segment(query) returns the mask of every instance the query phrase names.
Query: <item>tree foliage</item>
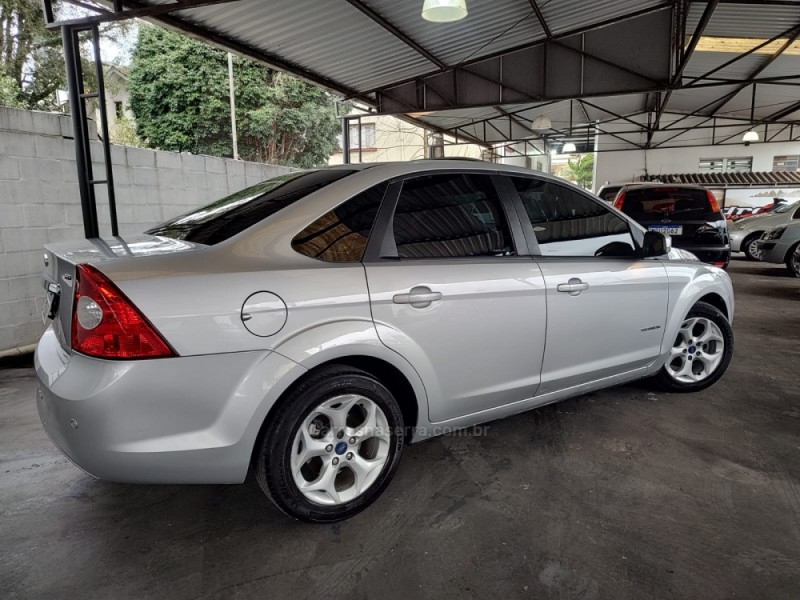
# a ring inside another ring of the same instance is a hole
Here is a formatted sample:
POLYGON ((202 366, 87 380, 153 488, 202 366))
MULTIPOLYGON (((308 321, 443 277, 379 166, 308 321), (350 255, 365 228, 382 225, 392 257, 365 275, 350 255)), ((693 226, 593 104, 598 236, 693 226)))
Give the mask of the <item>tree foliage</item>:
MULTIPOLYGON (((163 149, 231 157, 232 151, 227 61, 227 53, 161 28, 142 26, 133 54, 133 61, 128 82, 131 107, 136 118, 138 136, 149 146, 163 149)), ((336 136, 339 130, 332 99, 325 91, 246 59, 236 57, 234 64, 235 93, 239 154, 243 159, 304 167, 324 163, 337 147, 336 136)))
POLYGON ((584 154, 579 156, 570 157, 567 163, 562 170, 561 175, 566 179, 573 181, 578 185, 584 188, 589 188, 593 182, 594 154, 584 154))

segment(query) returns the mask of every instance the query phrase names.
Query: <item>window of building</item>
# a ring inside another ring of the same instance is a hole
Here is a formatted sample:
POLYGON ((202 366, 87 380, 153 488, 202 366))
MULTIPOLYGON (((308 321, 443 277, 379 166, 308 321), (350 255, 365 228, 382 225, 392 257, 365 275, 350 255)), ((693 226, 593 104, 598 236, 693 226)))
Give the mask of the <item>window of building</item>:
POLYGON ((371 229, 387 187, 385 182, 361 193, 316 220, 295 237, 292 242, 294 250, 307 256, 330 262, 358 262, 362 260, 371 229))
POLYGON ((752 171, 752 157, 738 157, 734 158, 701 158, 699 165, 699 173, 740 173, 752 171))
POLYGON ((358 123, 350 123, 349 128, 350 144, 352 149, 362 148, 376 148, 376 127, 375 123, 361 123, 360 128, 358 123))
POLYGON ((513 181, 529 218, 538 242, 541 254, 545 256, 634 256, 635 247, 627 222, 601 204, 570 188, 543 180, 532 178, 514 177, 513 181))
POLYGON ((785 155, 783 156, 774 156, 772 171, 798 171, 800 164, 800 155, 785 155))
POLYGON ((115 101, 114 104, 115 110, 115 114, 117 119, 121 119, 123 116, 123 103, 120 101, 115 101))
POLYGON ((404 258, 432 258, 494 256, 504 256, 514 254, 513 246, 506 217, 491 178, 485 175, 459 174, 442 174, 415 178, 404 181, 395 212, 393 223, 393 232, 398 256, 404 258))

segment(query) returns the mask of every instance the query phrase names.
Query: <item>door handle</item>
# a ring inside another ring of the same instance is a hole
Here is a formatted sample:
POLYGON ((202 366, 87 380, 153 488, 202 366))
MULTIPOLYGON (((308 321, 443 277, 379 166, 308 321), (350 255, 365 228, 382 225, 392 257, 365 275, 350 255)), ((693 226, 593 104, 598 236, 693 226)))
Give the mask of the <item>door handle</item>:
POLYGON ((568 293, 572 296, 577 296, 581 294, 581 292, 589 288, 589 284, 580 280, 579 278, 570 278, 569 282, 556 285, 558 292, 568 293))
POLYGON ((393 296, 393 303, 398 304, 409 304, 414 308, 427 308, 432 302, 442 300, 442 293, 436 292, 425 286, 417 286, 411 289, 409 293, 397 294, 393 296))

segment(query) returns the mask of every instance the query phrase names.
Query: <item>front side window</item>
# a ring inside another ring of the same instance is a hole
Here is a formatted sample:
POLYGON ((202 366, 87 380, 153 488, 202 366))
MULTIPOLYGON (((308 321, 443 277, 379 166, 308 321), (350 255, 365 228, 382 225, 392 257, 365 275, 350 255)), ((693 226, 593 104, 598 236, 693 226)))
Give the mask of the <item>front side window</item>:
POLYGON ((317 219, 294 238, 292 244, 295 251, 310 257, 330 262, 360 262, 363 257, 371 230, 387 187, 386 182, 373 187, 359 194, 317 219))
POLYGON ((513 181, 534 231, 542 256, 569 256, 580 257, 603 256, 635 256, 635 246, 626 221, 599 203, 570 188, 544 180, 519 177, 512 177, 513 181))
POLYGON ((145 233, 203 244, 212 245, 228 239, 301 199, 355 172, 348 169, 322 169, 290 173, 275 177, 254 186, 247 188, 201 208, 197 209, 150 229, 145 233))
POLYGON ((392 228, 398 256, 402 258, 447 258, 489 256, 505 256, 513 254, 513 246, 506 217, 490 176, 467 174, 441 174, 414 178, 404 181, 395 211, 392 228))

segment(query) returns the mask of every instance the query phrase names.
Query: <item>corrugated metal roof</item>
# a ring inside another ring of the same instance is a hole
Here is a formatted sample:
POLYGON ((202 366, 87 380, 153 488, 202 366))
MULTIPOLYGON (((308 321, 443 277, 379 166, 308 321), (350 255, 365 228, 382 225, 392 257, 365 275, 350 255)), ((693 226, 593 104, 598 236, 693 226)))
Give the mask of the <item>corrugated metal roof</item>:
MULTIPOLYGON (((760 38, 771 38, 800 23, 800 2, 796 6, 784 5, 772 5, 756 3, 752 5, 740 4, 726 4, 721 2, 717 6, 705 30, 705 36, 760 38)), ((695 2, 691 4, 687 19, 687 32, 693 32, 705 8, 705 2, 695 2)))
POLYGON ((624 16, 634 12, 664 4, 664 0, 642 0, 637 2, 629 0, 608 0, 589 2, 585 0, 539 0, 539 5, 550 30, 555 34, 563 33, 624 16))
MULTIPOLYGON (((694 51, 684 72, 684 77, 692 78, 702 76, 716 68, 735 58, 740 55, 723 52, 712 52, 694 51)), ((768 55, 754 53, 747 56, 743 56, 730 65, 714 73, 711 77, 733 79, 749 77, 755 70, 769 59, 768 55)))
POLYGON ((518 0, 495 0, 491 2, 468 2, 469 16, 461 22, 439 24, 426 21, 420 17, 422 1, 364 0, 364 4, 372 8, 438 58, 449 64, 454 64, 543 39, 544 33, 529 3, 518 0))
POLYGON ((243 0, 239 2, 181 11, 177 16, 216 33, 225 35, 262 51, 279 55, 289 61, 339 82, 349 88, 361 91, 372 89, 436 69, 433 64, 347 3, 340 0, 313 3, 313 12, 299 9, 297 0, 243 0))

